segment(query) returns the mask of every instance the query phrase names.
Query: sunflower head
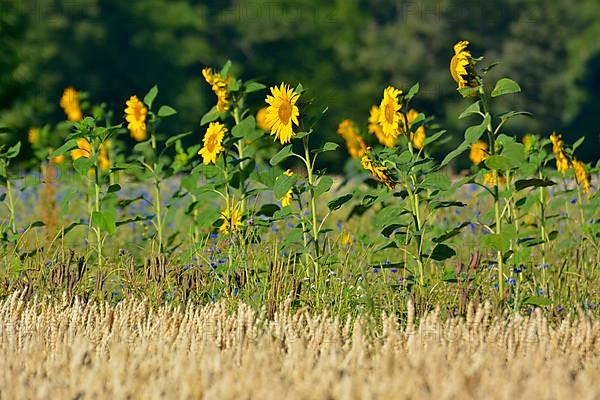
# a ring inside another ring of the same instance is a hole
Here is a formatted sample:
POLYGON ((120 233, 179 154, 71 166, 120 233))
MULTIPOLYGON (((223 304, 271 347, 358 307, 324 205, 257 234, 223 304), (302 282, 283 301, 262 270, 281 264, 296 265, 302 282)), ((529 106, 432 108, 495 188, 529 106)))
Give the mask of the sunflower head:
POLYGON ((76 122, 81 121, 83 117, 80 106, 79 92, 72 87, 67 87, 63 92, 60 101, 60 105, 66 115, 68 120, 72 122, 76 122))
POLYGON ((223 224, 220 226, 219 231, 225 233, 231 233, 238 230, 242 224, 242 215, 240 211, 236 208, 232 209, 228 208, 220 213, 223 219, 223 224))
POLYGON ((208 127, 203 140, 203 146, 197 153, 203 157, 203 164, 207 165, 210 164, 215 164, 218 156, 224 149, 222 145, 222 142, 227 129, 224 125, 219 122, 211 122, 208 127))
POLYGON ((378 121, 382 128, 384 136, 390 140, 395 140, 399 135, 402 122, 402 116, 400 110, 402 106, 402 91, 391 86, 388 86, 384 91, 384 95, 379 107, 379 121, 378 121))
POLYGON ((37 144, 40 138, 40 130, 37 128, 30 128, 28 132, 28 142, 33 145, 37 144))
MULTIPOLYGON (((484 179, 483 183, 490 186, 496 186, 496 181, 495 177, 493 172, 488 172, 484 175, 484 179)), ((506 184, 506 179, 502 174, 498 173, 498 182, 497 182, 500 186, 501 183, 502 185, 506 184)))
POLYGON ((564 150, 564 142, 561 135, 554 132, 549 136, 553 146, 552 150, 556 160, 556 164, 558 172, 564 173, 568 170, 571 164, 564 150))
POLYGON ((341 122, 338 127, 337 133, 344 138, 349 153, 352 158, 359 158, 363 156, 367 151, 367 147, 363 139, 357 131, 354 125, 350 120, 346 119, 341 122))
MULTIPOLYGON (((422 125, 417 128, 415 132, 412 132, 408 126, 407 131, 410 131, 410 139, 412 146, 418 150, 420 150, 423 148, 425 139, 426 139, 426 134, 425 127, 422 125)), ((409 126, 416 120, 419 114, 415 109, 410 109, 407 114, 407 118, 409 126)))
POLYGON ((476 74, 475 67, 476 61, 467 49, 469 42, 467 41, 460 41, 454 45, 454 54, 450 63, 450 72, 454 80, 458 85, 458 89, 469 87, 474 88, 479 86, 480 77, 476 74))
POLYGON ((481 140, 480 140, 470 146, 470 152, 469 157, 473 164, 478 165, 485 160, 488 156, 488 144, 481 140))
POLYGON ((226 112, 229 108, 229 98, 228 85, 231 78, 225 78, 217 73, 213 73, 212 69, 207 67, 202 70, 202 73, 206 81, 211 87, 212 90, 217 97, 217 110, 220 112, 226 112))
POLYGON ((379 142, 383 145, 391 148, 395 146, 396 139, 393 137, 389 137, 384 134, 381 125, 379 124, 380 112, 380 108, 377 106, 372 106, 370 112, 368 123, 368 130, 369 134, 374 134, 379 142))
POLYGON ((361 160, 361 165, 364 169, 369 171, 376 180, 383 183, 391 190, 395 187, 395 182, 392 181, 388 173, 388 168, 384 166, 378 165, 375 164, 368 154, 364 154, 361 160))
POLYGON ((572 164, 575 171, 576 179, 577 183, 581 186, 584 193, 588 193, 591 186, 590 183, 589 174, 588 174, 584 163, 580 161, 573 157, 572 164))
POLYGON ((92 150, 91 144, 84 138, 78 138, 76 141, 77 147, 78 148, 71 151, 71 156, 73 160, 76 160, 83 157, 85 158, 89 158, 91 156, 92 150))
POLYGON ((142 141, 147 138, 146 119, 148 110, 142 102, 135 95, 130 97, 130 99, 126 101, 126 108, 124 111, 126 115, 126 120, 128 123, 128 128, 132 137, 137 141, 142 141))
POLYGON ((298 116, 299 118, 299 110, 296 103, 300 95, 285 83, 281 83, 280 87, 270 87, 271 95, 267 95, 265 100, 268 105, 266 113, 266 125, 270 127, 270 134, 275 136, 279 140, 281 144, 289 143, 294 134, 293 129, 293 125, 299 126, 298 116))
POLYGON ((267 122, 267 107, 263 107, 258 110, 258 111, 256 115, 256 123, 258 128, 266 132, 270 132, 271 128, 267 122))

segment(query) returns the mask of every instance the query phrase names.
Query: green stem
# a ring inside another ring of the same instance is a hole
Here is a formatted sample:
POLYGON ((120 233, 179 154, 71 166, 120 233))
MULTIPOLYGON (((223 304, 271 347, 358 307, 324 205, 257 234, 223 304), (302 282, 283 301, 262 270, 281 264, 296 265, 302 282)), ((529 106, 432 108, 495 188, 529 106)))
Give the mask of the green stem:
MULTIPOLYGON (((244 141, 245 140, 243 137, 237 142, 236 146, 238 150, 239 164, 240 175, 242 174, 243 168, 243 164, 244 152, 245 148, 244 141)), ((246 208, 245 187, 243 181, 240 185, 240 211, 243 216, 246 208)), ((240 120, 239 112, 239 108, 236 107, 234 110, 233 115, 236 126, 239 124, 240 120)))
MULTIPOLYGON (((545 266, 546 262, 546 239, 545 216, 545 203, 544 188, 542 185, 539 189, 540 215, 540 234, 542 242, 542 277, 544 290, 547 290, 546 283, 547 285, 546 270, 545 266)), ((539 174, 539 178, 543 179, 542 171, 540 169, 539 174)))
POLYGON ((158 161, 157 146, 156 142, 155 131, 152 127, 151 138, 151 143, 153 151, 153 171, 155 180, 154 183, 155 205, 156 219, 156 223, 158 242, 158 252, 162 254, 163 248, 163 235, 161 201, 161 197, 160 180, 158 172, 158 161))
POLYGON ((320 256, 319 255, 318 237, 319 231, 317 225, 316 204, 316 200, 314 191, 314 187, 313 166, 311 163, 307 137, 304 137, 303 141, 305 153, 305 160, 307 169, 308 181, 310 189, 312 224, 313 237, 316 253, 316 257, 320 256))
POLYGON ((9 203, 10 220, 10 224, 11 228, 13 234, 16 234, 17 230, 16 231, 16 226, 15 209, 13 196, 12 189, 12 184, 9 178, 6 182, 7 186, 7 195, 9 203))

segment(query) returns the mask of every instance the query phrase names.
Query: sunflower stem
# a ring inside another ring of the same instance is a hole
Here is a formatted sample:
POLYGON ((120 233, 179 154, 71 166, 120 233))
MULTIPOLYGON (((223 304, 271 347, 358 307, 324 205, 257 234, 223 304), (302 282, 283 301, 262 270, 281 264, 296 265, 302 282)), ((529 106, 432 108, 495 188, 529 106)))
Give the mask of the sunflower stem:
MULTIPOLYGON (((316 257, 319 257, 319 251, 318 238, 319 232, 317 224, 316 205, 316 201, 314 189, 314 185, 313 166, 310 160, 310 153, 309 149, 307 135, 303 139, 304 150, 305 154, 305 162, 307 170, 308 181, 309 185, 310 199, 312 219, 312 223, 313 239, 315 249, 315 253, 316 257)), ((318 280, 318 262, 315 263, 316 268, 316 272, 315 276, 318 280)))
POLYGON ((155 201, 156 223, 158 242, 158 249, 159 255, 163 250, 163 232, 162 221, 161 198, 160 179, 158 169, 158 160, 157 145, 155 133, 155 129, 156 128, 152 127, 151 134, 151 144, 153 151, 153 163, 154 183, 155 201))

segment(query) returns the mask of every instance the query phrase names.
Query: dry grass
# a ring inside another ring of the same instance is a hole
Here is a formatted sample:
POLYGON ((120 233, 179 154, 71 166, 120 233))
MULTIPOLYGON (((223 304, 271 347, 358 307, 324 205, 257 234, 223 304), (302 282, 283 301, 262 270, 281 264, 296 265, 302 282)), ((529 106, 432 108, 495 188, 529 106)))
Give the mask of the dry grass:
POLYGON ((583 313, 554 327, 539 314, 526 318, 516 316, 492 318, 487 307, 471 308, 467 319, 442 321, 435 312, 430 314, 416 324, 409 304, 409 318, 400 325, 395 317, 383 316, 379 322, 362 319, 353 322, 281 308, 272 320, 242 304, 233 314, 222 304, 200 307, 190 306, 183 311, 166 308, 152 310, 144 303, 123 302, 116 306, 71 304, 67 302, 23 301, 17 293, 0 304, 0 399, 142 398, 277 399, 291 398, 316 399, 487 398, 600 399, 600 323, 583 313))

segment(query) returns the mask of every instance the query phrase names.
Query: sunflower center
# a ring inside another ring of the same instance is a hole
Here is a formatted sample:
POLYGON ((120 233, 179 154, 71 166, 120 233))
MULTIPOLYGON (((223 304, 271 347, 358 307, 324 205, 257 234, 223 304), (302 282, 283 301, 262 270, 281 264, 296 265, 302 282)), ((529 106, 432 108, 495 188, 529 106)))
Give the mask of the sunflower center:
POLYGON ((286 101, 287 102, 282 102, 278 110, 278 115, 280 119, 283 123, 285 125, 287 125, 292 114, 292 107, 291 103, 286 101))
POLYGON ((385 106, 384 108, 384 112, 385 118, 390 124, 393 123, 394 119, 395 112, 394 105, 392 102, 388 102, 385 106))

